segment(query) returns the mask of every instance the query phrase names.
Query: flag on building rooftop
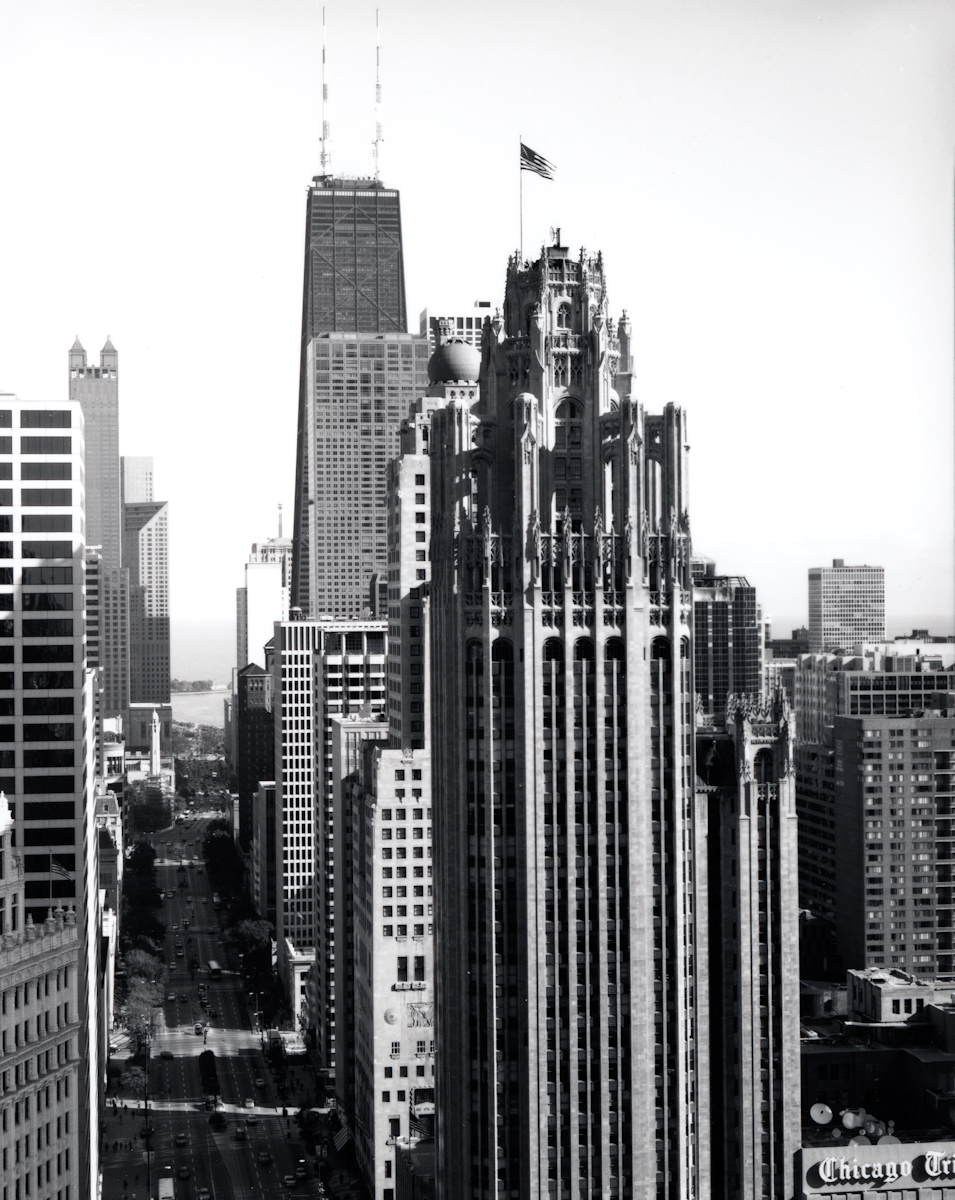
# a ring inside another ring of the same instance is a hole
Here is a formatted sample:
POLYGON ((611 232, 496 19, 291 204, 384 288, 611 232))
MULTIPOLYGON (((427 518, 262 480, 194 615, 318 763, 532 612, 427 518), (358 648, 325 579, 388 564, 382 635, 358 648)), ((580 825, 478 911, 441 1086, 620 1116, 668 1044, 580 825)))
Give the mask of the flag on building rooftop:
POLYGON ((520 169, 530 171, 546 179, 553 179, 555 169, 554 165, 526 145, 521 141, 520 146, 520 169))

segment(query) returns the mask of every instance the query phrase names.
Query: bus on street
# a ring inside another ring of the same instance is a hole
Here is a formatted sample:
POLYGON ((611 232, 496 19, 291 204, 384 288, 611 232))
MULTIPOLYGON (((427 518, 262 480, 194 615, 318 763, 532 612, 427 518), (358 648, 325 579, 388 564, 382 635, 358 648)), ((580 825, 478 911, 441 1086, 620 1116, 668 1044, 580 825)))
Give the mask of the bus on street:
POLYGON ((158 1200, 175 1200, 175 1191, 174 1180, 170 1177, 164 1176, 159 1179, 158 1200))
POLYGON ((221 975, 221 968, 216 960, 209 960, 208 964, 209 974, 210 978, 219 978, 221 975))

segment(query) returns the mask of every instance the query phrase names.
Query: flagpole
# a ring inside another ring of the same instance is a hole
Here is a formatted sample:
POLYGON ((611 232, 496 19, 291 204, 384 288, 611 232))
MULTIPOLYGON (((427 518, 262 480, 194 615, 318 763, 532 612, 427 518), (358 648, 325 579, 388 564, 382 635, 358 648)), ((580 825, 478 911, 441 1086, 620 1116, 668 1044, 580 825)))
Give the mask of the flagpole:
POLYGON ((523 189, 522 185, 523 181, 523 165, 521 159, 522 135, 519 135, 519 190, 520 198, 519 202, 520 222, 520 257, 519 270, 522 269, 523 259, 523 189))

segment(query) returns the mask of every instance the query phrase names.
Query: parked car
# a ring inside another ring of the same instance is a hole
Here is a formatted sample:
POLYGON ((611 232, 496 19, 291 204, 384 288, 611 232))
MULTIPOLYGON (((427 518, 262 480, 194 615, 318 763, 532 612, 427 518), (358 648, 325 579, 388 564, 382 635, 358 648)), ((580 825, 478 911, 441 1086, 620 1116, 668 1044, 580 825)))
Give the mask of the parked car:
POLYGON ((167 1001, 176 1001, 176 992, 169 992, 167 995, 167 1001))

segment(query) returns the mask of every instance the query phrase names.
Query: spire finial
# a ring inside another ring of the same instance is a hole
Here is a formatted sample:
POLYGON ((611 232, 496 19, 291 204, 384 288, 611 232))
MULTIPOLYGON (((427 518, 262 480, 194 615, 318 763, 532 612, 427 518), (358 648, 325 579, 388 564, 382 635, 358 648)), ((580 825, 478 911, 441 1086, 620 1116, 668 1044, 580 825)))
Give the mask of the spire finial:
POLYGON ((373 144, 374 170, 374 178, 377 183, 380 177, 380 146, 383 141, 380 113, 381 97, 380 68, 380 40, 379 11, 376 7, 376 70, 375 121, 375 138, 373 144))
POLYGON ((326 29, 325 8, 323 5, 322 14, 322 87, 321 110, 320 162, 321 174, 328 175, 331 169, 330 130, 329 123, 326 117, 326 104, 328 100, 328 87, 326 75, 326 29))

